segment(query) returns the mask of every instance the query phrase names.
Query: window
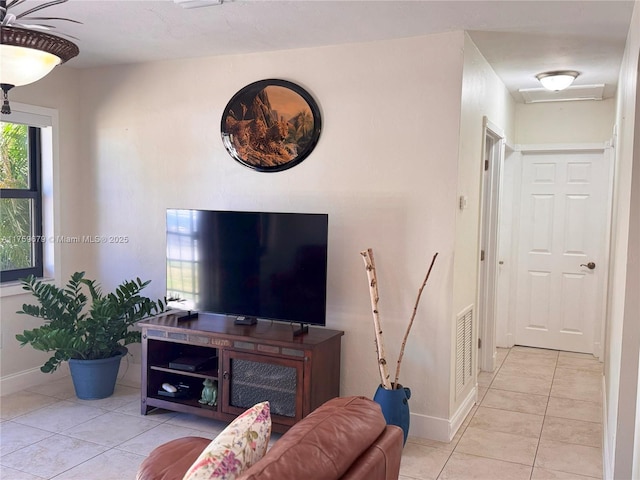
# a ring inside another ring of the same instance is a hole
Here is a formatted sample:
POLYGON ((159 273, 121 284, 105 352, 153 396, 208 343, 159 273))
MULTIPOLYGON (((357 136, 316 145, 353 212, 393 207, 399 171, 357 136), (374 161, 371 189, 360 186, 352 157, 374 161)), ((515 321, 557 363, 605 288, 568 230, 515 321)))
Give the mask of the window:
POLYGON ((15 111, 10 115, 3 115, 0 122, 0 278, 2 283, 13 282, 32 274, 38 277, 52 276, 53 247, 49 243, 53 217, 51 195, 52 185, 52 162, 53 154, 52 131, 53 115, 47 116, 47 109, 25 106, 24 111, 15 111))
POLYGON ((0 145, 0 239, 2 247, 0 251, 0 264, 2 281, 16 280, 31 274, 41 277, 43 271, 41 177, 40 173, 41 167, 40 128, 14 123, 0 122, 1 135, 0 145))

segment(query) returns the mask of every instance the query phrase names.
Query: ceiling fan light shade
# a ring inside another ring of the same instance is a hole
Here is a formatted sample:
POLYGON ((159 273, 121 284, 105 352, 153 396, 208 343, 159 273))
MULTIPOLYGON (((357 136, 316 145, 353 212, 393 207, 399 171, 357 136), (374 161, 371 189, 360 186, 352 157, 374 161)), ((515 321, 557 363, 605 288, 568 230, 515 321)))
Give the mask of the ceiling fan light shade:
POLYGON ((43 32, 8 26, 1 26, 0 60, 0 83, 16 86, 25 85, 36 81, 44 77, 56 66, 65 62, 78 55, 79 50, 76 45, 68 40, 43 32))
POLYGON ((541 83, 544 88, 551 91, 560 91, 565 89, 570 86, 580 73, 576 71, 555 71, 551 72, 546 72, 536 75, 536 77, 541 83))
POLYGON ((25 85, 37 81, 45 76, 56 66, 61 63, 61 59, 52 54, 42 51, 8 45, 0 45, 0 77, 1 83, 17 86, 25 85))

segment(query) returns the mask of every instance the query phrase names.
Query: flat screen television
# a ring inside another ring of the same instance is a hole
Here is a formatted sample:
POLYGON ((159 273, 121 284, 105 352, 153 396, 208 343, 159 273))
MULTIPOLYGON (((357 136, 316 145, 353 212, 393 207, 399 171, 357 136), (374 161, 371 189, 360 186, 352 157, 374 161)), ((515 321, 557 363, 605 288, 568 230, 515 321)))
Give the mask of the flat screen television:
POLYGON ((170 304, 184 310, 230 315, 254 323, 256 319, 268 319, 302 324, 325 325, 326 317, 328 214, 286 213, 168 209, 166 215, 167 261, 167 298, 178 298, 170 304))

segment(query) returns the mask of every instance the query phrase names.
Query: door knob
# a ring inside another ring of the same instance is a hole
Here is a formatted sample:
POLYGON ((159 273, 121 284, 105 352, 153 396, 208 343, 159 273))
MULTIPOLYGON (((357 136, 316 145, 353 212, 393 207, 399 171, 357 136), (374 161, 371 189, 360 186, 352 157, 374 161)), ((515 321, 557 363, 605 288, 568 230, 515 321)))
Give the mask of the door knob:
POLYGON ((596 265, 594 262, 590 262, 586 264, 580 264, 581 267, 586 267, 591 270, 595 269, 596 265))

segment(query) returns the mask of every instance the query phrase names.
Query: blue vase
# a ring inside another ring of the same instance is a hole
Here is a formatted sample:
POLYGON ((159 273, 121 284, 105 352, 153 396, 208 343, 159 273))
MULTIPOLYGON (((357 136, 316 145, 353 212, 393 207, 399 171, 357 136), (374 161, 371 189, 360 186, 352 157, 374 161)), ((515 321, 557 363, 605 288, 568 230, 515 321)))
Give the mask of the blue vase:
POLYGON ((410 414, 408 400, 411 395, 410 389, 399 384, 396 389, 390 390, 383 388, 381 384, 377 389, 375 394, 373 400, 379 404, 387 424, 392 425, 397 425, 403 429, 405 444, 408 436, 410 421, 410 414))
POLYGON ((121 360, 127 352, 126 347, 121 347, 120 353, 116 356, 104 359, 89 360, 73 359, 69 359, 69 365, 76 396, 80 399, 89 400, 107 398, 113 394, 121 360))

